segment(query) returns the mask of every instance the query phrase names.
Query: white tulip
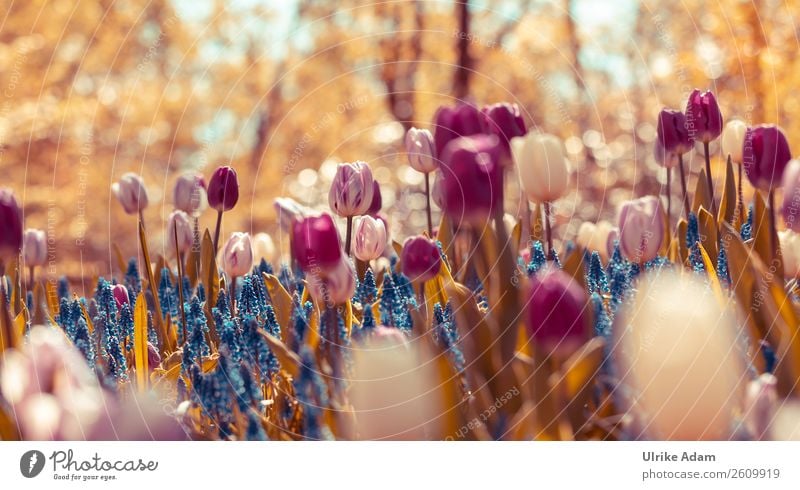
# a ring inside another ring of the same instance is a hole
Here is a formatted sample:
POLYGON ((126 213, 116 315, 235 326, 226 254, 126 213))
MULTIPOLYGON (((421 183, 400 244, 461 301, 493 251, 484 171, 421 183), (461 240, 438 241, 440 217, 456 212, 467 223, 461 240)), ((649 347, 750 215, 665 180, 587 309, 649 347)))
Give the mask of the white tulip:
POLYGON ((249 233, 234 232, 219 253, 220 257, 221 268, 229 278, 233 278, 247 274, 250 272, 253 265, 253 255, 252 242, 249 233))
POLYGON ((273 240, 269 234, 261 232, 256 234, 253 238, 253 244, 254 262, 259 263, 262 259, 269 263, 275 258, 276 248, 273 240))
POLYGON ((747 126, 742 120, 734 119, 727 122, 724 128, 721 138, 721 144, 723 155, 730 155, 732 162, 741 164, 743 161, 743 147, 747 126))
POLYGON ((604 220, 596 224, 589 222, 583 222, 579 228, 576 240, 578 244, 590 252, 597 251, 603 260, 607 260, 613 252, 613 244, 617 237, 617 230, 612 223, 604 220))
POLYGON ((513 158, 519 173, 519 178, 521 185, 530 201, 539 203, 555 201, 566 194, 569 182, 569 165, 564 155, 562 142, 555 135, 530 133, 524 136, 512 138, 510 142, 513 158))

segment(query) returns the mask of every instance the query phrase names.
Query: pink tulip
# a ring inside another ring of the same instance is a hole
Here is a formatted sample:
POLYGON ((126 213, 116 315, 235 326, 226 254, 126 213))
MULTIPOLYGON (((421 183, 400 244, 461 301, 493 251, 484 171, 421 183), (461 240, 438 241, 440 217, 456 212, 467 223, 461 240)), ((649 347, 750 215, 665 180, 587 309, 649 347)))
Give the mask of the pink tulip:
POLYGON ((342 217, 351 217, 366 214, 372 204, 374 188, 374 182, 370 168, 365 162, 359 162, 339 164, 329 192, 329 204, 332 211, 342 217))
POLYGON ((231 278, 245 275, 249 273, 253 266, 253 254, 251 238, 249 233, 235 232, 231 236, 221 251, 221 267, 226 274, 231 278))
POLYGON ((117 305, 117 309, 121 309, 123 305, 130 303, 129 294, 127 289, 124 285, 116 284, 112 288, 113 295, 117 305))
POLYGON ((385 226, 382 220, 365 215, 359 218, 355 232, 355 242, 354 253, 357 258, 363 261, 369 261, 377 258, 382 255, 387 243, 387 235, 385 226))
POLYGON ((111 190, 122 205, 127 214, 136 214, 145 209, 148 205, 148 194, 142 177, 137 174, 130 172, 123 174, 119 182, 112 184, 111 190))
POLYGON ((656 258, 664 237, 664 217, 660 200, 652 195, 624 203, 620 210, 619 217, 619 237, 620 249, 625 258, 638 264, 642 264, 656 258))
POLYGON ((205 180, 202 175, 189 173, 180 176, 176 182, 173 192, 173 201, 176 209, 183 211, 191 216, 198 216, 208 205, 205 180))
POLYGON ((319 303, 323 303, 329 307, 346 303, 352 298, 355 291, 355 280, 356 274, 351 260, 347 257, 343 255, 337 265, 331 269, 326 271, 313 271, 306 276, 310 294, 319 303))
POLYGON ((423 236, 410 237, 404 242, 401 256, 402 268, 402 273, 415 282, 424 282, 437 276, 441 267, 441 257, 437 245, 431 240, 423 236))
POLYGON ((175 250, 175 231, 177 227, 177 249, 180 254, 188 252, 191 248, 194 242, 194 235, 193 228, 190 222, 189 217, 183 210, 176 210, 171 213, 168 220, 167 232, 167 249, 174 252, 175 250))
POLYGON ((33 229, 27 229, 24 234, 23 241, 23 255, 25 264, 29 267, 42 266, 47 263, 47 236, 43 230, 33 229))

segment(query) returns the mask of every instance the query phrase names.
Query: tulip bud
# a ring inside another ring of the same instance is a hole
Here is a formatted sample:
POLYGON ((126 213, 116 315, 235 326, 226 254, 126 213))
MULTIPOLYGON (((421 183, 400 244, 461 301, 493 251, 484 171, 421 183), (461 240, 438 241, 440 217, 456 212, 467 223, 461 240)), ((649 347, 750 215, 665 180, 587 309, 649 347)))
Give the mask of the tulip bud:
POLYGON ((410 166, 421 173, 430 173, 438 168, 433 138, 431 132, 425 129, 419 129, 411 127, 406 134, 405 143, 406 149, 410 166))
POLYGON ((484 128, 484 132, 488 134, 493 134, 497 136, 506 151, 510 150, 509 143, 512 138, 524 136, 527 132, 527 128, 518 105, 509 103, 498 103, 483 107, 481 111, 483 118, 484 128))
POLYGON ((677 164, 677 159, 673 156, 689 152, 692 148, 692 143, 687 130, 685 117, 683 113, 679 111, 670 109, 663 109, 659 114, 657 130, 658 137, 655 144, 655 150, 656 160, 663 166, 671 168, 677 164))
POLYGON ((177 180, 173 192, 173 199, 175 208, 185 212, 191 216, 199 216, 208 205, 205 182, 202 176, 198 174, 183 174, 177 180))
POLYGON ((276 248, 272 238, 269 234, 261 232, 256 234, 253 239, 253 245, 254 261, 258 263, 263 260, 269 263, 275 258, 276 252, 276 248))
POLYGON ((348 257, 343 255, 338 263, 331 269, 323 272, 312 270, 306 277, 308 284, 310 294, 315 301, 328 305, 329 307, 346 303, 352 298, 355 292, 355 270, 351 261, 348 257))
MULTIPOLYGON (((0 264, 7 261, 14 260, 19 253, 22 246, 23 240, 22 215, 21 210, 11 190, 7 188, 0 188, 0 264)), ((0 271, 1 276, 5 271, 0 271)))
POLYGON ((387 243, 387 235, 385 225, 381 220, 365 215, 360 218, 356 226, 355 233, 355 242, 354 253, 357 258, 365 262, 380 257, 383 253, 387 243))
POLYGON ((23 255, 25 264, 29 267, 42 266, 46 264, 47 260, 47 238, 44 230, 32 229, 27 229, 24 234, 23 243, 23 255))
POLYGON ((316 216, 308 216, 294 220, 292 235, 292 251, 294 258, 303 271, 308 273, 315 269, 325 271, 338 265, 343 254, 339 239, 338 233, 332 218, 329 214, 324 213, 316 216))
POLYGON ((723 155, 729 155, 734 163, 742 164, 743 158, 743 150, 745 135, 748 126, 742 121, 737 119, 733 119, 726 123, 721 139, 721 144, 723 155))
POLYGON ((694 141, 699 141, 707 143, 719 137, 722 131, 723 119, 715 97, 709 90, 702 93, 696 88, 690 95, 687 103, 686 112, 686 127, 690 138, 694 141))
POLYGON ((502 149, 499 140, 496 136, 479 135, 455 139, 448 145, 442 157, 443 191, 443 211, 457 222, 465 221, 483 223, 501 209, 503 204, 503 170, 500 164, 502 149))
POLYGON ((251 270, 253 266, 253 254, 251 238, 249 233, 239 232, 234 232, 228 240, 220 253, 222 257, 220 261, 222 270, 231 278, 248 274, 251 270))
POLYGON ((440 159, 444 153, 445 148, 449 142, 460 137, 476 135, 483 133, 483 127, 481 115, 478 110, 473 104, 461 103, 454 108, 446 107, 443 106, 438 109, 434 117, 434 138, 436 154, 440 159))
POLYGON ((207 195, 208 203, 211 207, 219 212, 229 211, 237 204, 239 196, 239 185, 237 173, 231 166, 221 166, 215 170, 208 184, 207 195))
POLYGON ((580 246, 590 251, 597 251, 605 261, 613 254, 614 243, 617 238, 617 230, 609 221, 600 221, 596 224, 586 222, 582 223, 578 231, 577 242, 580 246))
POLYGON ((791 154, 788 143, 784 134, 780 129, 773 125, 762 125, 746 129, 742 158, 746 173, 748 178, 755 187, 764 191, 770 191, 780 186, 785 168, 791 158, 791 154))
POLYGON ((194 242, 194 232, 188 216, 184 211, 178 210, 174 210, 170 215, 168 219, 167 236, 167 250, 174 252, 176 248, 175 231, 177 227, 177 250, 180 255, 190 250, 194 242))
POLYGON ((656 258, 664 237, 664 218, 660 200, 652 195, 623 203, 619 213, 619 233, 620 249, 625 258, 637 264, 642 264, 656 258))
POLYGON ((275 210, 278 215, 278 219, 281 229, 288 232, 292 229, 292 225, 295 220, 303 217, 309 214, 309 210, 291 198, 287 198, 279 197, 274 200, 274 206, 275 210))
POLYGON ((742 381, 746 375, 738 337, 739 327, 734 308, 723 306, 716 300, 710 287, 695 274, 683 274, 671 268, 660 268, 639 278, 637 294, 623 304, 615 323, 612 355, 620 378, 619 385, 629 387, 632 391, 628 397, 631 413, 637 416, 638 425, 645 433, 631 433, 633 439, 644 438, 652 440, 722 440, 730 438, 735 415, 738 411, 743 391, 742 381))
POLYGON ((531 286, 526 306, 528 331, 533 340, 547 353, 557 352, 565 358, 590 339, 591 318, 587 294, 567 273, 552 267, 546 267, 531 278, 531 286))
POLYGON ((424 282, 436 277, 440 270, 441 266, 441 259, 438 247, 433 241, 423 236, 410 237, 404 242, 401 255, 402 269, 403 274, 407 276, 412 282, 424 282))
POLYGON ((373 195, 371 204, 366 214, 371 216, 375 216, 378 212, 379 213, 382 207, 382 196, 380 186, 377 181, 373 181, 373 195))
POLYGON ((747 427, 754 438, 760 440, 765 439, 768 435, 768 430, 772 422, 778 400, 777 387, 777 380, 775 376, 769 373, 763 373, 757 378, 750 382, 747 387, 746 394, 745 412, 744 413, 747 427))
POLYGON ((130 304, 129 296, 127 288, 123 285, 117 284, 112 287, 112 292, 118 309, 121 309, 124 304, 130 304))
POLYGON ((374 182, 372 173, 366 162, 359 162, 339 164, 329 192, 329 206, 333 212, 342 217, 350 217, 366 214, 372 203, 374 188, 374 182))
POLYGON ((122 205, 127 214, 136 214, 147 207, 149 201, 147 191, 142 178, 137 174, 131 172, 123 174, 119 182, 112 184, 111 189, 114 194, 122 205))
POLYGON ((778 232, 779 241, 784 269, 784 273, 787 279, 792 278, 800 278, 800 234, 790 230, 783 230, 778 232))
POLYGON ((569 181, 569 165, 564 155, 561 141, 553 135, 530 133, 523 137, 518 137, 511 140, 511 150, 514 161, 518 169, 520 183, 527 196, 528 200, 539 203, 552 202, 564 196, 567 192, 569 181))

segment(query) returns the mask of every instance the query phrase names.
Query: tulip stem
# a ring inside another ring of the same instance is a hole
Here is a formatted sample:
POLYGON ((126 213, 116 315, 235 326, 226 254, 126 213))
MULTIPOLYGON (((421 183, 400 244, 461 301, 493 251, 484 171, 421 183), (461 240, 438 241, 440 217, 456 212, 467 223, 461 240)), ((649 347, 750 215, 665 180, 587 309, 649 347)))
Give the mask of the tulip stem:
POLYGON ((550 217, 551 209, 550 202, 546 200, 543 204, 544 210, 545 224, 547 244, 547 260, 552 260, 554 256, 553 253, 553 245, 551 223, 550 217))
MULTIPOLYGON (((742 177, 743 179, 742 170, 743 164, 738 164, 738 183, 737 181, 738 188, 738 196, 737 212, 739 215, 739 220, 745 220, 744 211, 744 205, 742 185, 742 177)), ((730 155, 728 159, 730 162, 730 155)))
POLYGON ((714 218, 717 219, 717 207, 714 195, 714 191, 713 182, 711 171, 710 159, 709 142, 704 142, 705 165, 706 171, 706 178, 709 191, 712 209, 714 218))
POLYGON ((777 257, 779 247, 777 241, 776 220, 775 215, 774 190, 771 188, 768 194, 769 214, 770 237, 771 257, 774 262, 777 257))
POLYGON ((353 216, 349 216, 345 219, 347 220, 346 235, 346 240, 345 249, 346 255, 350 256, 351 242, 353 216))
POLYGON ((221 230, 223 211, 219 210, 218 209, 218 213, 217 217, 213 244, 214 246, 214 253, 216 257, 218 249, 219 238, 221 230))
POLYGON ((181 316, 183 337, 184 343, 187 342, 187 333, 186 318, 184 306, 183 277, 183 254, 179 249, 178 243, 177 220, 175 220, 173 228, 174 236, 174 242, 177 260, 178 284, 179 303, 181 316))
POLYGON ((671 218, 671 168, 667 166, 666 171, 666 183, 667 217, 667 234, 670 242, 672 237, 671 218))
POLYGON ((691 210, 688 198, 686 178, 683 159, 683 155, 679 153, 678 157, 679 161, 679 166, 681 183, 683 198, 684 207, 687 220, 688 220, 691 210))
POLYGON ((432 238, 434 237, 433 232, 432 218, 431 211, 430 188, 430 174, 425 172, 425 184, 426 206, 426 210, 428 227, 429 237, 432 238))

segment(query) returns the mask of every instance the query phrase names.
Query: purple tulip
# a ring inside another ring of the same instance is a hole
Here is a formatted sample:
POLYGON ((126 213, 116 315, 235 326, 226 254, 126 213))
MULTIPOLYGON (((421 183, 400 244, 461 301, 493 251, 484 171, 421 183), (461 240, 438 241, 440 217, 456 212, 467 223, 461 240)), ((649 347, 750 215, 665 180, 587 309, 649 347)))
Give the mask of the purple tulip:
POLYGON ((129 295, 127 288, 123 285, 117 284, 112 287, 112 292, 118 309, 121 309, 124 304, 130 304, 129 295))
POLYGON ((141 176, 131 172, 123 174, 119 182, 112 184, 111 189, 114 194, 122 205, 127 214, 135 214, 145 209, 149 203, 147 190, 141 176))
POLYGON ((424 129, 410 128, 406 134, 405 145, 409 163, 412 168, 422 173, 430 173, 438 168, 438 162, 436 157, 434 141, 433 137, 430 131, 424 129))
POLYGON ((404 242, 401 255, 402 271, 408 278, 415 282, 424 282, 437 276, 441 267, 441 259, 437 245, 431 240, 423 236, 418 236, 414 237, 410 237, 404 242))
POLYGON ((239 196, 239 185, 237 173, 231 166, 221 166, 215 170, 208 184, 207 195, 208 203, 211 207, 219 212, 229 211, 237 204, 239 196))
POLYGON ((339 164, 329 192, 329 204, 332 211, 342 217, 350 217, 367 214, 373 202, 374 180, 368 164, 364 162, 359 161, 352 163, 339 164))
POLYGON ((191 216, 197 216, 204 210, 208 203, 207 198, 205 181, 202 175, 189 173, 180 176, 176 182, 173 191, 173 200, 175 208, 184 212, 191 216))
POLYGON ((620 250, 625 257, 632 262, 642 264, 656 258, 664 237, 664 217, 660 199, 652 195, 623 203, 619 215, 619 242, 620 250))
POLYGON ((662 166, 669 167, 674 167, 678 161, 670 156, 684 154, 692 149, 692 143, 686 125, 686 119, 683 113, 679 111, 670 109, 663 109, 659 114, 658 120, 657 133, 658 137, 655 146, 655 151, 656 159, 662 166))
POLYGON ((469 137, 459 138, 448 144, 442 159, 442 168, 443 180, 442 185, 443 211, 456 221, 484 222, 502 208, 503 200, 503 170, 500 163, 503 155, 503 149, 499 139, 493 135, 480 135, 469 137))
POLYGON ((498 103, 483 107, 481 111, 483 116, 484 132, 487 134, 493 134, 497 136, 504 147, 508 152, 510 138, 527 135, 527 128, 519 108, 517 104, 503 103, 498 103))
POLYGON ((707 143, 719 137, 723 128, 723 118, 716 100, 714 94, 708 91, 702 93, 696 88, 690 95, 687 104, 686 111, 686 126, 689 137, 694 141, 699 141, 707 143))
POLYGON ((370 206, 366 213, 368 215, 373 216, 377 214, 381 210, 382 206, 382 197, 380 185, 377 181, 373 181, 373 192, 372 201, 370 206))
POLYGON ((785 169, 782 180, 783 192, 783 200, 782 213, 786 227, 796 232, 800 232, 800 161, 796 160, 792 160, 788 164, 785 169))
POLYGON ((308 273, 328 270, 338 265, 343 255, 337 230, 331 216, 326 213, 314 216, 308 216, 296 219, 293 223, 292 240, 292 253, 302 270, 308 273))
MULTIPOLYGON (((22 246, 23 235, 22 212, 12 191, 7 188, 0 188, 0 264, 8 260, 13 260, 19 252, 22 246)), ((0 274, 4 273, 0 270, 0 274)))
POLYGON ((483 133, 482 115, 474 105, 466 103, 459 103, 456 107, 452 108, 443 106, 438 109, 434 117, 434 138, 436 154, 440 159, 444 153, 446 147, 449 142, 459 137, 476 135, 483 133))
POLYGON ((531 278, 531 286, 526 307, 527 317, 527 325, 531 338, 547 353, 559 352, 568 355, 589 340, 591 326, 587 294, 569 275, 558 269, 547 266, 531 278))
POLYGON ((770 191, 778 187, 781 183, 784 171, 791 158, 791 154, 788 142, 783 132, 777 127, 773 125, 762 125, 748 128, 745 134, 743 150, 743 162, 748 179, 755 187, 765 191, 770 191))

